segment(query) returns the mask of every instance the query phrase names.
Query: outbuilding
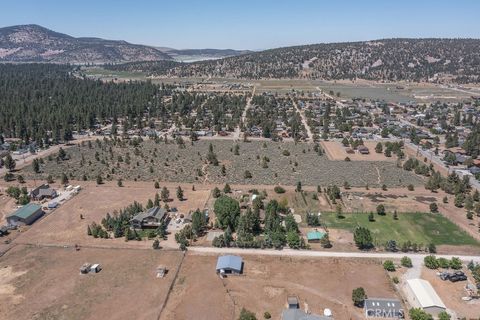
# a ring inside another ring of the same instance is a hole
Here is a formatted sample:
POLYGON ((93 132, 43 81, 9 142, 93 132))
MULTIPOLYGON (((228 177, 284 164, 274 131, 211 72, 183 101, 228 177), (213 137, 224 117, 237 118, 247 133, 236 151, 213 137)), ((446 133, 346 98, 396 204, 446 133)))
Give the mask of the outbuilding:
POLYGON ((233 255, 225 255, 223 256, 219 256, 217 262, 216 268, 216 272, 222 274, 241 274, 243 270, 243 261, 241 257, 233 255))
POLYGON ((319 230, 315 230, 307 233, 307 241, 311 243, 318 242, 325 236, 325 233, 323 232, 317 231, 319 230))
POLYGON ((30 203, 16 210, 14 213, 7 217, 7 223, 10 225, 29 225, 34 222, 44 214, 40 205, 30 203))
POLYGON ((407 288, 410 292, 411 301, 409 302, 415 307, 420 308, 434 316, 438 316, 439 313, 446 310, 446 306, 428 281, 421 279, 411 279, 407 281, 407 288))

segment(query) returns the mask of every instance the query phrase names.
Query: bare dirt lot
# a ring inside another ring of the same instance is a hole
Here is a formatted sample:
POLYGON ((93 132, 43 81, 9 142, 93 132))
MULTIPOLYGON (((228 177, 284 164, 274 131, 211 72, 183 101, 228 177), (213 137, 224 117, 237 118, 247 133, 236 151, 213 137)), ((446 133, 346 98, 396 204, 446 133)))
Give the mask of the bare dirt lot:
POLYGON ((467 296, 467 292, 464 288, 467 282, 463 281, 453 283, 449 281, 443 281, 435 274, 439 271, 423 268, 422 273, 422 278, 430 282, 446 306, 447 308, 455 310, 458 318, 475 319, 480 313, 480 300, 473 300, 469 302, 462 301, 461 298, 467 296))
MULTIPOLYGON (((17 243, 31 244, 82 245, 87 245, 109 247, 151 247, 151 241, 133 241, 125 242, 123 238, 113 239, 97 239, 87 235, 87 226, 93 222, 100 223, 107 213, 111 213, 115 210, 119 210, 129 205, 135 201, 145 205, 149 198, 154 199, 155 193, 161 191, 154 188, 153 183, 124 183, 124 187, 120 188, 114 183, 108 183, 98 186, 92 182, 77 182, 82 186, 82 190, 77 195, 54 211, 32 225, 29 230, 16 239, 17 243), (84 219, 80 219, 81 214, 84 219)), ((192 191, 192 184, 163 183, 160 187, 167 186, 169 190, 172 201, 168 203, 170 207, 176 207, 180 213, 186 213, 197 208, 203 209, 204 205, 208 198, 210 190, 200 185, 196 185, 196 191, 192 191), (174 196, 178 185, 182 186, 186 200, 180 201, 174 196)))
POLYGON ((312 313, 323 314, 323 308, 331 308, 336 319, 363 319, 363 310, 352 305, 351 294, 354 288, 362 286, 370 297, 396 298, 396 295, 380 263, 366 260, 356 261, 345 259, 306 259, 244 256, 244 274, 240 276, 231 276, 222 280, 215 274, 216 256, 200 256, 189 253, 184 262, 162 318, 166 320, 175 319, 206 319, 211 320, 236 319, 242 307, 255 312, 260 319, 265 311, 271 312, 272 319, 278 319, 289 295, 298 295, 303 310, 305 301, 312 313), (200 291, 209 294, 199 294, 200 291))
POLYGON ((393 156, 391 157, 387 157, 382 153, 376 153, 375 148, 378 142, 370 141, 364 141, 364 145, 369 149, 370 153, 368 154, 362 154, 357 151, 354 153, 347 153, 345 148, 340 142, 336 141, 321 141, 321 145, 322 145, 324 149, 326 154, 330 160, 344 161, 347 156, 353 161, 383 161, 396 162, 397 157, 393 156))
POLYGON ((79 251, 61 248, 43 248, 23 246, 17 246, 0 258, 0 318, 6 320, 39 319, 156 319, 167 294, 171 282, 182 258, 182 253, 150 250, 127 250, 83 249, 79 251), (103 269, 100 273, 81 275, 79 269, 85 262, 100 263, 103 269), (164 279, 156 278, 156 268, 160 265, 165 265, 170 271, 164 279))

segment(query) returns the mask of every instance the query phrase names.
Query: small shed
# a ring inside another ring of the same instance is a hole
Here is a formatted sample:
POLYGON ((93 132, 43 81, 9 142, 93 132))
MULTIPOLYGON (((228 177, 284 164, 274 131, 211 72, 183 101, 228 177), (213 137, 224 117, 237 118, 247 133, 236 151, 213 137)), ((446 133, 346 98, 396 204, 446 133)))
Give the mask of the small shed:
POLYGON ((160 266, 158 267, 157 268, 156 273, 156 277, 159 278, 164 278, 167 272, 167 268, 164 266, 160 266))
POLYGON ((299 309, 300 307, 298 298, 295 296, 288 296, 287 299, 287 309, 299 309))
POLYGON ((89 263, 84 263, 80 269, 80 273, 83 274, 88 274, 90 272, 91 264, 89 263))
POLYGON ((54 201, 50 202, 48 204, 48 209, 54 209, 58 207, 58 202, 54 201))
POLYGON ((29 225, 34 222, 44 214, 40 205, 30 203, 16 210, 14 213, 7 217, 7 223, 10 225, 29 225))
POLYGON ((241 257, 233 255, 225 255, 223 256, 219 256, 217 260, 216 271, 217 273, 224 274, 241 274, 243 270, 243 260, 241 257))
POLYGON ((101 271, 102 270, 100 264, 93 264, 92 266, 91 264, 90 271, 92 273, 97 273, 101 271))
POLYGON ((313 243, 318 242, 324 237, 326 233, 325 232, 321 232, 317 230, 315 230, 307 233, 307 241, 313 243))
POLYGON ((369 150, 366 146, 362 145, 358 146, 357 150, 362 154, 369 154, 369 150))

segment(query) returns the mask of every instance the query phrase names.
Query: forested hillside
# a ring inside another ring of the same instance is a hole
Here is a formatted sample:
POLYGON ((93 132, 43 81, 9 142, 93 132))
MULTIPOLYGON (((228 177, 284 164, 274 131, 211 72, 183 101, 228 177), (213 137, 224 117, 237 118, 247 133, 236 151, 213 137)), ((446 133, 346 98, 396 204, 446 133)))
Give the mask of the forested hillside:
POLYGON ((91 128, 105 119, 112 119, 127 116, 130 123, 134 124, 139 121, 145 112, 155 112, 161 103, 159 98, 167 91, 149 82, 115 83, 106 83, 94 80, 77 78, 72 73, 73 67, 61 65, 31 64, 25 65, 0 65, 0 132, 7 137, 15 137, 27 140, 35 140, 40 143, 48 134, 53 142, 69 139, 72 135, 72 131, 91 128))
POLYGON ((401 80, 422 81, 451 80, 462 83, 480 81, 480 40, 476 39, 389 39, 375 41, 363 42, 319 44, 275 49, 212 61, 207 61, 178 65, 171 68, 155 69, 154 64, 144 65, 142 69, 156 75, 185 76, 210 76, 258 79, 263 78, 300 78, 323 79, 362 79, 396 81, 401 80))

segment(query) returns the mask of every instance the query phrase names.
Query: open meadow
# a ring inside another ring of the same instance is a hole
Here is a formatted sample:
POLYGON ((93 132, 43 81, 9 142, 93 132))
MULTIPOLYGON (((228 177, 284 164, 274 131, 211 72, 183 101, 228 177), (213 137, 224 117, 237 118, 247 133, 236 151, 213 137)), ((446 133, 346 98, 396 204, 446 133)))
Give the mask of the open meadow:
POLYGON ((394 240, 399 244, 409 241, 413 243, 427 245, 431 243, 438 245, 454 245, 458 246, 463 245, 480 247, 480 243, 446 218, 439 214, 414 212, 410 213, 398 213, 398 220, 395 220, 391 212, 384 216, 374 214, 374 221, 369 221, 369 213, 344 213, 342 218, 337 217, 336 213, 322 213, 322 219, 328 228, 353 230, 358 226, 367 227, 371 232, 375 245, 383 245, 390 240, 394 240))

